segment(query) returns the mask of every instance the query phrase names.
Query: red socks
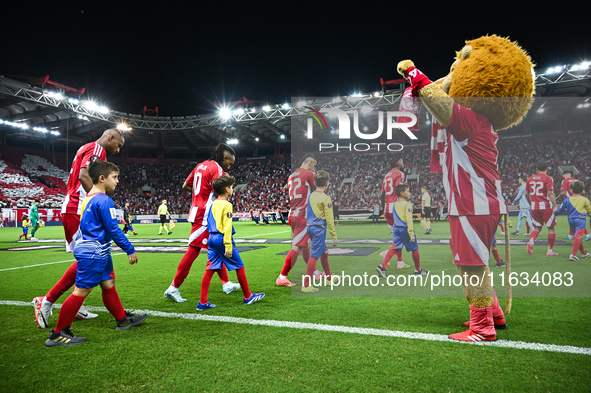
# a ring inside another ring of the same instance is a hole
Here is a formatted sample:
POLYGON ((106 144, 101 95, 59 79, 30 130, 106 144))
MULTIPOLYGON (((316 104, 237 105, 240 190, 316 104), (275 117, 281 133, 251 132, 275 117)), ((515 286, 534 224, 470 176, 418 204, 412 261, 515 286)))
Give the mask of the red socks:
POLYGON ((77 262, 73 262, 68 268, 62 277, 51 289, 47 294, 46 297, 49 302, 54 303, 58 300, 60 296, 73 286, 75 284, 77 269, 77 262))
POLYGON ((331 273, 328 260, 328 252, 326 252, 322 254, 321 259, 321 264, 323 268, 325 275, 330 277, 331 275, 331 273))
POLYGON ((290 250, 287 255, 284 262, 284 265, 280 274, 284 276, 288 275, 291 269, 296 262, 298 257, 298 252, 294 250, 290 250))
POLYGON ((173 280, 172 285, 178 289, 183 283, 188 275, 193 263, 199 255, 201 249, 190 245, 187 251, 181 259, 177 268, 177 272, 173 280))
POLYGON ((498 249, 493 249, 492 252, 492 254, 497 263, 500 264, 502 263, 502 261, 499 254, 498 249))
MULTIPOLYGON (((399 254, 401 259, 401 253, 399 253, 398 254, 396 248, 395 250, 393 245, 389 247, 384 258, 382 265, 383 268, 386 268, 387 265, 390 261, 392 257, 396 254, 398 259, 399 254)), ((397 250, 399 251, 401 251, 402 250, 397 250)))
POLYGON ((418 249, 412 252, 412 256, 416 271, 420 271, 421 270, 420 263, 420 257, 418 249))
POLYGON ((252 294, 249 289, 248 281, 245 273, 245 269, 244 266, 236 270, 237 278, 243 292, 243 295, 245 299, 249 298, 252 294))
POLYGON ((303 258, 306 263, 308 263, 310 256, 310 249, 308 248, 304 248, 301 253, 303 258))
POLYGON ((102 290, 102 299, 104 304, 107 309, 117 320, 121 320, 125 318, 126 314, 124 309, 122 305, 117 291, 115 287, 110 287, 112 288, 102 290))
POLYGON ((57 323, 54 332, 58 333, 65 328, 71 326, 78 311, 82 305, 85 299, 85 297, 73 295, 75 294, 71 294, 64 302, 60 310, 57 323))
POLYGON ((205 304, 208 303, 208 293, 211 280, 215 271, 213 270, 208 270, 206 269, 202 279, 200 302, 201 304, 205 304))
POLYGON ((548 234, 548 249, 552 249, 555 243, 556 239, 556 234, 548 234))
POLYGON ((536 240, 536 239, 538 236, 540 232, 536 230, 533 230, 530 235, 530 240, 536 240))
POLYGON ((572 254, 576 256, 578 250, 580 250, 583 256, 584 255, 586 254, 582 241, 582 240, 586 232, 586 229, 582 229, 578 231, 577 231, 575 235, 574 236, 574 240, 572 254))
POLYGON ((306 271, 306 275, 304 278, 304 286, 307 287, 311 285, 310 279, 314 276, 314 272, 316 269, 317 261, 318 259, 314 257, 310 257, 307 266, 306 271))
POLYGON ((217 271, 219 277, 222 283, 223 284, 224 284, 229 281, 229 279, 226 266, 223 263, 221 269, 217 271))

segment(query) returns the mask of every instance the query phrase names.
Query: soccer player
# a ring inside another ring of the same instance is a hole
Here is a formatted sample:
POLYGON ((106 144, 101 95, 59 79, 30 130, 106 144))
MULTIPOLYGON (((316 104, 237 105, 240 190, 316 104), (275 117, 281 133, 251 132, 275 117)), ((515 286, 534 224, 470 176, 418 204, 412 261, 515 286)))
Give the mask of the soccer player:
POLYGON ((283 215, 283 213, 279 207, 278 207, 276 211, 275 216, 277 218, 281 221, 284 226, 288 225, 287 224, 283 215))
MULTIPOLYGON (((224 144, 219 144, 213 149, 211 159, 197 164, 182 185, 182 189, 192 193, 192 203, 187 220, 192 224, 188 249, 180 261, 173 281, 164 293, 164 297, 179 302, 187 301, 180 294, 179 289, 187 277, 194 262, 199 255, 202 249, 207 250, 208 246, 209 233, 207 229, 207 214, 215 198, 213 190, 213 181, 231 168, 235 160, 235 152, 231 147, 224 144)), ((218 273, 223 286, 223 292, 228 294, 235 290, 240 289, 240 285, 229 281, 226 269, 223 265, 218 273)))
POLYGON ((207 215, 207 229, 209 233, 208 252, 208 260, 207 267, 202 280, 201 297, 196 309, 198 311, 218 307, 208 301, 208 293, 211 279, 215 271, 219 272, 224 265, 229 270, 235 270, 244 296, 243 302, 246 306, 262 299, 266 295, 262 293, 250 293, 248 282, 245 272, 245 268, 233 239, 235 231, 232 224, 233 212, 232 204, 227 199, 233 195, 234 176, 223 175, 213 180, 213 189, 218 197, 213 203, 207 215))
POLYGON ((31 241, 35 242, 39 240, 35 237, 35 235, 37 230, 39 229, 40 225, 40 221, 39 210, 38 210, 40 202, 39 200, 35 200, 33 205, 31 208, 31 216, 30 214, 32 231, 31 234, 31 241))
POLYGON ((421 226, 426 230, 425 234, 431 234, 431 218, 432 214, 431 203, 431 197, 428 191, 427 187, 423 186, 421 189, 422 194, 421 197, 421 226))
MULTIPOLYGON (((572 177, 572 171, 564 171, 562 176, 563 180, 561 184, 561 191, 556 198, 557 201, 561 199, 564 195, 567 199, 571 196, 570 189, 571 184, 578 180, 572 177)), ((564 239, 573 240, 572 227, 568 235, 564 237, 564 239)))
POLYGON ((411 267, 402 261, 402 247, 404 246, 408 252, 411 252, 415 268, 414 275, 429 275, 428 271, 422 269, 420 265, 420 258, 416 236, 413 225, 413 207, 410 201, 410 187, 406 184, 400 184, 394 189, 398 200, 394 203, 393 216, 394 223, 393 226, 393 242, 385 256, 382 264, 377 266, 376 270, 381 277, 386 277, 386 268, 391 269, 389 261, 395 253, 397 257, 397 270, 411 267))
MULTIPOLYGON (((81 205, 86 195, 92 188, 93 184, 88 174, 88 167, 91 162, 98 159, 106 162, 107 154, 117 154, 125 143, 125 139, 118 129, 106 129, 99 139, 84 145, 78 150, 73 161, 67 184, 67 193, 63 203, 61 213, 66 241, 66 251, 71 252, 75 245, 73 239, 74 234, 78 231, 80 223, 81 205)), ((52 312, 53 305, 61 295, 74 285, 76 278, 77 262, 73 262, 62 277, 50 290, 44 297, 39 296, 33 299, 32 304, 35 309, 35 317, 40 328, 46 328, 49 316, 52 312)), ((97 314, 91 313, 81 306, 76 318, 83 319, 97 318, 97 314)))
POLYGON ((259 220, 260 222, 260 218, 258 210, 254 209, 255 210, 251 209, 250 212, 251 219, 256 225, 260 225, 259 220))
POLYGON ((267 214, 261 210, 259 211, 263 221, 266 224, 264 225, 270 226, 270 225, 267 214))
POLYGON ((393 211, 394 203, 397 198, 395 191, 396 186, 405 182, 405 174, 401 171, 404 166, 402 158, 400 158, 395 160, 393 169, 387 173, 382 182, 382 187, 380 200, 384 207, 384 216, 391 232, 393 229, 394 222, 393 217, 393 211))
POLYGON ((167 200, 165 199, 161 201, 163 203, 159 206, 158 213, 160 219, 161 225, 159 228, 159 235, 162 235, 162 230, 165 229, 169 236, 170 235, 172 234, 172 230, 170 232, 167 226, 167 217, 169 214, 167 204, 167 200))
POLYGON ((132 222, 130 214, 130 203, 126 202, 123 209, 123 220, 125 224, 123 229, 123 233, 126 234, 128 233, 128 230, 131 230, 134 235, 138 235, 135 231, 132 226, 132 222))
POLYGON ((557 207, 556 200, 553 189, 553 181, 551 177, 547 175, 548 170, 548 166, 546 162, 539 162, 536 167, 538 173, 528 178, 526 182, 526 196, 531 207, 532 221, 535 229, 531 232, 530 239, 527 245, 527 254, 533 255, 534 242, 544 226, 548 227, 548 245, 547 256, 555 256, 559 254, 553 251, 553 246, 556 239, 555 226, 557 222, 553 212, 557 207))
POLYGON ((48 346, 70 346, 84 342, 86 338, 74 336, 71 331, 70 327, 85 299, 91 292, 94 287, 101 285, 103 302, 108 311, 116 318, 116 330, 127 329, 140 324, 147 318, 146 314, 135 316, 125 311, 121 303, 115 284, 111 251, 113 241, 128 255, 129 263, 133 265, 139 261, 134 248, 118 226, 114 203, 105 193, 114 190, 118 183, 119 169, 114 164, 98 160, 94 160, 88 167, 88 174, 92 181, 94 186, 85 197, 81 206, 81 217, 79 230, 75 235, 76 245, 73 251, 78 263, 76 279, 76 286, 73 292, 64 302, 61 308, 56 326, 45 343, 48 346))
POLYGON ((289 176, 288 183, 290 203, 290 208, 288 219, 292 234, 292 246, 285 259, 283 267, 276 281, 276 285, 289 287, 297 285, 289 280, 287 276, 292 268, 295 264, 300 253, 307 264, 310 256, 309 244, 309 238, 307 232, 306 214, 309 196, 316 187, 313 172, 317 162, 313 155, 307 153, 303 158, 301 166, 289 176))
POLYGON ((300 292, 309 293, 318 291, 318 288, 313 286, 311 281, 314 276, 316 268, 317 260, 320 258, 326 280, 331 280, 331 273, 328 258, 328 249, 326 245, 326 232, 328 228, 333 242, 333 246, 337 246, 338 242, 334 221, 331 198, 325 192, 329 185, 330 176, 326 171, 320 170, 314 176, 314 181, 317 189, 309 195, 306 218, 307 222, 307 233, 311 242, 310 256, 308 261, 303 285, 300 292))
POLYGON ((21 223, 23 234, 19 236, 19 241, 24 235, 25 239, 25 240, 29 240, 27 237, 28 233, 28 229, 31 224, 31 223, 27 214, 23 214, 22 218, 21 219, 21 223))
POLYGON ((568 259, 572 261, 579 261, 579 259, 576 255, 578 250, 580 250, 583 258, 587 258, 591 256, 591 253, 587 253, 584 248, 582 241, 584 236, 588 233, 586 229, 586 221, 587 215, 591 215, 591 204, 588 198, 581 196, 585 188, 583 181, 574 181, 576 182, 571 182, 569 196, 563 202, 560 208, 555 211, 553 215, 557 215, 566 210, 568 214, 568 220, 571 231, 574 235, 574 240, 572 252, 568 259))
POLYGON ((516 231, 511 234, 515 235, 519 235, 520 230, 522 226, 524 218, 526 221, 527 231, 526 236, 530 236, 530 228, 534 228, 531 219, 531 214, 530 205, 527 199, 526 194, 526 181, 525 177, 521 176, 519 178, 519 184, 518 193, 515 199, 514 204, 519 203, 520 210, 518 216, 518 223, 516 231))

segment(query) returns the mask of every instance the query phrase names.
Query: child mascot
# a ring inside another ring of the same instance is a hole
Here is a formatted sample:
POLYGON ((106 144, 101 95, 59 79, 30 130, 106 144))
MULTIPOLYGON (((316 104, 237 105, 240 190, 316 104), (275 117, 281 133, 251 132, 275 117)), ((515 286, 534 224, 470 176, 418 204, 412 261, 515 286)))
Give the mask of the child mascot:
POLYGON ((497 162, 498 151, 496 145, 498 138, 497 132, 518 124, 523 118, 531 106, 535 87, 532 61, 527 53, 515 43, 507 39, 493 35, 478 38, 467 42, 463 49, 459 51, 448 75, 433 84, 409 59, 398 62, 397 71, 409 81, 412 95, 420 97, 423 103, 445 131, 438 162, 431 168, 441 165, 444 186, 449 204, 449 217, 453 260, 463 279, 464 293, 470 306, 470 328, 463 332, 450 335, 452 339, 463 341, 496 341, 496 329, 507 327, 503 312, 499 305, 493 286, 488 263, 494 235, 501 216, 507 214, 497 162))

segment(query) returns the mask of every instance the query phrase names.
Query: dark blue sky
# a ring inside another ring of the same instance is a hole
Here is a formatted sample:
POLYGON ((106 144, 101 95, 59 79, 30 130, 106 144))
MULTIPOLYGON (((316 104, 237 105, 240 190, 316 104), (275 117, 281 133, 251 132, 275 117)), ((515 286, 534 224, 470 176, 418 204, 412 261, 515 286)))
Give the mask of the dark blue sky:
POLYGON ((492 8, 485 11, 469 6, 428 7, 424 2, 392 2, 389 7, 360 1, 348 6, 338 3, 319 3, 278 4, 274 2, 186 2, 177 6, 170 2, 142 6, 96 3, 87 6, 80 3, 46 2, 39 5, 28 0, 4 8, 0 30, 3 38, 0 74, 36 76, 49 75, 52 80, 77 88, 86 87, 85 98, 92 98, 115 110, 139 114, 145 104, 150 108, 158 106, 162 116, 190 115, 214 111, 213 101, 232 101, 246 97, 252 100, 273 103, 288 101, 293 96, 328 96, 349 94, 356 90, 372 92, 380 89, 379 80, 399 78, 394 69, 399 60, 411 58, 424 73, 435 79, 444 75, 464 41, 486 34, 498 34, 518 41, 531 55, 535 63, 544 68, 562 62, 576 62, 591 58, 588 29, 582 12, 563 12, 539 6, 535 8, 510 4, 490 3, 492 8))

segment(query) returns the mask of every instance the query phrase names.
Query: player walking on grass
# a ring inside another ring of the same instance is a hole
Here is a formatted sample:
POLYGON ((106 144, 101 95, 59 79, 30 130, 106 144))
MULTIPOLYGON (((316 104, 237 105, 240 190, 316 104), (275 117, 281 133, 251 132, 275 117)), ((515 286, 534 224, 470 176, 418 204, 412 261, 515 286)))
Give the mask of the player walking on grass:
POLYGON ((328 228, 333 242, 333 246, 337 246, 338 242, 336 230, 334 224, 333 212, 331 198, 325 192, 329 185, 330 176, 326 171, 320 170, 314 176, 314 181, 317 188, 311 193, 308 201, 306 218, 307 222, 307 233, 311 241, 310 256, 307 263, 306 274, 301 292, 307 293, 319 291, 313 286, 311 281, 315 273, 317 261, 320 257, 322 267, 327 280, 331 280, 331 273, 328 258, 328 249, 326 245, 326 232, 328 228))
POLYGON ((232 224, 233 214, 232 204, 227 199, 232 196, 235 180, 232 176, 223 175, 213 180, 213 188, 218 198, 213 202, 207 216, 207 229, 209 233, 208 252, 208 264, 202 280, 200 301, 197 305, 197 311, 218 307, 208 301, 208 291, 213 274, 220 271, 224 265, 229 270, 235 270, 243 293, 245 305, 249 305, 262 299, 266 295, 262 293, 254 294, 250 292, 244 266, 233 238, 235 231, 232 224))
POLYGON ((425 234, 431 234, 431 219, 432 215, 431 202, 431 197, 428 192, 427 187, 423 186, 421 189, 422 194, 421 197, 421 226, 426 230, 425 234))
POLYGON ((394 189, 398 200, 394 203, 393 216, 393 243, 389 248, 384 258, 383 263, 376 268, 378 274, 382 277, 386 277, 386 268, 391 269, 389 261, 395 253, 397 260, 397 270, 411 267, 402 261, 402 247, 404 246, 408 252, 411 252, 415 268, 414 275, 429 275, 428 271, 422 269, 420 265, 420 258, 417 240, 413 225, 413 207, 410 201, 410 187, 405 184, 400 184, 394 189))
MULTIPOLYGON (((67 193, 62 206, 62 219, 66 242, 66 251, 71 252, 74 247, 73 236, 78 231, 80 223, 81 206, 86 194, 92 189, 93 184, 88 174, 88 167, 91 162, 97 159, 105 161, 108 154, 115 154, 119 152, 125 141, 121 133, 116 129, 107 129, 97 141, 83 145, 77 152, 73 161, 67 184, 67 193)), ((61 295, 74 285, 76 278, 77 262, 73 262, 62 277, 50 290, 44 297, 40 296, 33 299, 32 304, 35 310, 35 317, 39 327, 45 329, 48 325, 48 319, 52 311, 53 304, 58 300, 61 295)), ((95 318, 99 315, 88 312, 82 305, 76 317, 82 319, 95 318)))
POLYGON ((38 230, 40 226, 40 222, 39 209, 38 211, 40 201, 39 200, 35 200, 33 205, 31 208, 31 225, 32 229, 31 236, 31 241, 35 241, 34 242, 38 241, 38 240, 35 236, 37 230, 38 230))
POLYGON ((393 169, 387 173, 383 180, 382 185, 381 201, 384 206, 384 217, 389 226, 391 232, 393 229, 394 222, 393 215, 394 203, 396 202, 397 198, 395 190, 398 185, 405 182, 405 174, 401 171, 404 166, 402 158, 395 160, 393 169))
POLYGON ((571 231, 574 235, 574 240, 572 252, 568 259, 572 261, 580 261, 577 256, 577 251, 581 251, 582 257, 586 259, 591 256, 591 253, 586 252, 583 245, 583 238, 588 232, 586 228, 586 219, 588 215, 591 215, 591 204, 588 198, 582 196, 584 189, 584 183, 581 181, 576 181, 570 184, 570 196, 565 199, 559 209, 554 212, 556 216, 566 210, 568 214, 568 220, 571 231))
POLYGON ((523 176, 519 176, 519 184, 518 193, 515 199, 514 204, 519 203, 520 210, 518 216, 518 223, 516 231, 511 234, 518 236, 523 223, 523 219, 527 220, 526 221, 526 225, 527 229, 526 234, 528 237, 530 234, 530 228, 534 228, 531 219, 531 211, 530 204, 527 199, 526 194, 526 180, 523 176))
POLYGON ((73 292, 64 302, 61 308, 56 326, 45 343, 48 346, 65 346, 74 345, 84 342, 86 338, 74 336, 71 331, 70 327, 85 299, 91 292, 94 287, 100 285, 102 290, 102 297, 104 305, 115 318, 117 330, 127 329, 140 324, 147 318, 146 314, 135 316, 124 310, 116 289, 111 251, 112 240, 128 255, 129 263, 134 264, 138 262, 138 258, 134 248, 118 226, 114 203, 106 194, 107 191, 113 191, 118 183, 119 169, 114 164, 103 161, 97 160, 88 165, 88 173, 94 186, 86 196, 81 206, 82 211, 79 231, 74 236, 76 245, 73 251, 78 263, 76 279, 76 286, 73 292))
POLYGON ((127 234, 130 229, 132 231, 133 235, 137 235, 139 233, 136 233, 132 226, 132 222, 130 212, 130 203, 128 202, 124 204, 123 213, 123 219, 124 223, 123 234, 127 234))
POLYGON ((531 232, 530 239, 527 245, 527 254, 533 255, 534 242, 544 226, 548 227, 548 245, 547 256, 554 256, 559 255, 552 250, 556 240, 555 226, 557 222, 553 212, 557 207, 556 200, 553 189, 553 181, 551 177, 547 175, 548 170, 548 166, 546 162, 539 162, 536 166, 538 173, 527 179, 526 186, 526 196, 531 205, 532 221, 535 229, 531 232))
MULTIPOLYGON (((560 190, 562 190, 556 198, 557 201, 561 199, 563 196, 567 198, 571 196, 570 187, 571 184, 577 181, 577 179, 573 178, 571 171, 564 171, 562 175, 563 179, 560 190)), ((569 234, 563 238, 569 240, 573 240, 573 233, 571 227, 569 234)))
POLYGON ((167 201, 168 200, 164 199, 159 207, 158 212, 161 224, 159 228, 159 235, 162 235, 162 231, 164 228, 166 232, 170 235, 172 234, 172 231, 169 231, 167 224, 167 217, 169 214, 167 205, 167 201))
POLYGON ((317 162, 315 158, 310 154, 306 154, 303 158, 301 166, 291 174, 288 180, 289 195, 290 201, 290 209, 288 219, 292 234, 292 246, 285 259, 284 264, 279 276, 276 281, 276 285, 289 287, 297 285, 290 281, 287 277, 290 271, 295 264, 300 253, 307 264, 310 256, 309 239, 307 232, 306 214, 309 196, 316 187, 314 180, 314 169, 317 162))
MULTIPOLYGON (((202 249, 207 250, 208 246, 209 233, 207 229, 207 214, 215 198, 213 190, 213 181, 229 170, 235 160, 235 153, 232 148, 224 144, 219 144, 214 148, 211 159, 198 164, 183 183, 182 189, 192 193, 192 203, 187 220, 192 224, 188 249, 180 261, 173 281, 164 293, 164 297, 179 302, 187 301, 181 295, 179 289, 187 277, 194 262, 199 255, 202 249)), ((240 285, 229 281, 226 269, 223 265, 218 273, 223 286, 223 292, 228 294, 235 290, 240 289, 240 285)))

